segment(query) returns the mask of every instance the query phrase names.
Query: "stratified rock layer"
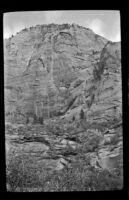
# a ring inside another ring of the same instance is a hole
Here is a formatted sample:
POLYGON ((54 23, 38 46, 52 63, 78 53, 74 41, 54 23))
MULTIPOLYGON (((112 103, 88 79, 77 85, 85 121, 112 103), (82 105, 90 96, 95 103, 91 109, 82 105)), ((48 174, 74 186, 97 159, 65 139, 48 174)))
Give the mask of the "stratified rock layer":
POLYGON ((121 82, 120 43, 113 43, 109 42, 104 38, 95 34, 89 29, 84 28, 77 25, 59 25, 51 24, 49 25, 39 25, 22 31, 13 37, 6 40, 4 45, 5 85, 5 110, 9 120, 14 118, 14 121, 23 121, 27 116, 31 117, 35 116, 46 118, 54 116, 60 113, 65 117, 70 118, 75 114, 77 118, 81 108, 85 109, 88 119, 93 118, 92 115, 97 113, 97 117, 101 116, 100 118, 110 115, 109 117, 113 115, 115 106, 120 108, 121 102, 121 82))

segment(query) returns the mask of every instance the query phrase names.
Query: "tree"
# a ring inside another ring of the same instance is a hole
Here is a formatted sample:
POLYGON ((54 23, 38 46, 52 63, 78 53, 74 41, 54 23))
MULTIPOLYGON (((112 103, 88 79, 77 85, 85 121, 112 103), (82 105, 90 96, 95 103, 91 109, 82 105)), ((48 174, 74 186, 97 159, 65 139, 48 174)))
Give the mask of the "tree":
POLYGON ((73 116, 72 120, 75 121, 75 116, 73 116))
POLYGON ((26 120, 26 124, 30 123, 29 122, 29 118, 27 116, 26 120))
POLYGON ((43 124, 43 116, 38 118, 40 119, 39 120, 40 124, 43 124))
POLYGON ((81 109, 80 115, 80 119, 84 119, 85 117, 85 115, 83 109, 81 109))

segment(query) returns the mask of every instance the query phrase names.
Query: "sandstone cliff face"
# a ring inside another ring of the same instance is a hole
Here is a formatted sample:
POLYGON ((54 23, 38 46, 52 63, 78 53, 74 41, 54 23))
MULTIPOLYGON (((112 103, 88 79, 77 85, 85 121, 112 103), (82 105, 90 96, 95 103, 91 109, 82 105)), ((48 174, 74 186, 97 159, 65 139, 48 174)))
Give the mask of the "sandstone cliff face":
POLYGON ((112 116, 121 114, 121 66, 120 43, 113 43, 109 42, 104 38, 95 34, 89 29, 84 28, 74 24, 72 25, 65 24, 61 25, 50 24, 50 25, 37 26, 22 30, 13 37, 5 41, 4 46, 5 92, 5 108, 7 120, 13 119, 19 121, 24 121, 26 117, 33 116, 48 118, 61 114, 63 119, 64 118, 71 120, 74 115, 78 119, 80 111, 83 107, 87 120, 107 120, 112 116))
MULTIPOLYGON (((42 169, 46 169, 55 172, 72 165, 82 159, 88 168, 88 164, 98 170, 108 169, 111 173, 115 168, 119 170, 122 177, 123 154, 122 129, 122 95, 121 72, 121 46, 120 42, 113 43, 87 29, 74 24, 73 25, 65 24, 61 25, 51 24, 49 25, 40 25, 23 30, 7 40, 4 41, 4 66, 5 116, 5 121, 6 125, 5 129, 6 141, 6 162, 15 162, 18 158, 22 159, 29 164, 29 168, 42 169), (89 157, 91 161, 87 161, 89 157), (11 159, 10 155, 14 156, 11 159)), ((13 173, 12 166, 11 169, 7 170, 7 174, 13 173)), ((122 179, 119 180, 122 186, 122 179)))

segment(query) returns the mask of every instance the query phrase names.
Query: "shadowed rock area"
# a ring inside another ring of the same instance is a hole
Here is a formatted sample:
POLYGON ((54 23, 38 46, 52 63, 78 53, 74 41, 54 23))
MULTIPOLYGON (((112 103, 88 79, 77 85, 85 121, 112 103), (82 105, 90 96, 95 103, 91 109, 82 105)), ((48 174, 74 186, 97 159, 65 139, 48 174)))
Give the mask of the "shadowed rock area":
MULTIPOLYGON (((22 175, 28 171, 39 170, 34 174, 41 178, 44 170, 52 176, 52 173, 61 173, 68 174, 69 170, 73 169, 73 174, 78 168, 78 164, 84 161, 86 168, 86 172, 82 175, 86 177, 85 173, 92 174, 103 173, 103 169, 108 171, 105 173, 113 173, 117 169, 121 177, 117 177, 122 189, 123 159, 122 114, 122 95, 121 72, 121 46, 120 42, 112 42, 96 34, 92 30, 73 24, 72 25, 66 24, 61 25, 53 24, 47 25, 39 25, 25 29, 18 33, 14 36, 4 41, 4 66, 5 110, 5 125, 6 147, 6 160, 7 164, 8 190, 20 191, 26 188, 33 188, 33 179, 26 183, 24 187, 19 183, 13 184, 9 181, 14 177, 12 168, 16 165, 20 167, 16 179, 19 177, 19 171, 24 170, 22 175), (97 171, 91 172, 88 167, 97 171), (65 169, 67 173, 61 172, 65 169), (15 160, 14 164, 10 162, 15 160), (28 185, 31 181, 32 185, 28 185)), ((86 188, 81 188, 80 190, 109 190, 101 187, 95 189, 95 185, 92 189, 86 188)), ((47 191, 46 187, 47 181, 44 186, 42 185, 41 191, 47 191)), ((117 189, 114 182, 110 189, 117 189)), ((47 190, 55 191, 58 189, 52 189, 53 185, 47 190)), ((63 186, 62 186, 62 191, 68 190, 63 186)), ((109 178, 109 184, 113 179, 109 178)))

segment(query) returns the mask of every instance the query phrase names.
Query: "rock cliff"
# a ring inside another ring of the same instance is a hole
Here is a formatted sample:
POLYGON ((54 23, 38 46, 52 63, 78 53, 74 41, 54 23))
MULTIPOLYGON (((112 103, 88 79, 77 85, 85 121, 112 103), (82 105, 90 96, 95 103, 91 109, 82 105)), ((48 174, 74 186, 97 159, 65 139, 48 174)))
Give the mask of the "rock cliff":
POLYGON ((32 148, 35 154, 33 159, 37 159, 37 154, 45 149, 46 154, 40 155, 39 160, 42 158, 43 164, 45 159, 49 159, 48 166, 54 165, 57 170, 63 168, 59 162, 62 158, 64 163, 67 156, 74 157, 78 152, 77 148, 81 146, 81 137, 93 137, 91 144, 86 146, 86 154, 91 156, 91 164, 96 167, 98 165, 100 168, 107 169, 115 168, 116 164, 122 159, 122 95, 121 72, 121 46, 120 42, 112 42, 96 34, 92 30, 73 24, 71 25, 67 24, 59 25, 51 24, 47 25, 39 25, 25 29, 8 39, 4 41, 4 59, 5 103, 5 121, 16 124, 21 123, 22 128, 10 128, 11 133, 6 128, 7 136, 7 154, 9 148, 10 140, 18 152, 21 147, 23 152, 32 154, 32 148), (36 128, 36 124, 39 122, 45 126, 36 128), (56 120, 62 122, 56 126, 58 130, 54 130, 56 125, 56 120), (68 153, 66 151, 69 146, 73 149, 68 153), (47 128, 45 127, 50 119, 50 122, 47 128), (33 125, 26 127, 26 123, 33 125), (67 127, 72 122, 71 128, 67 127), (20 147, 14 145, 16 142, 20 147), (83 119, 80 125, 80 118, 83 119), (14 133, 14 139, 12 136, 14 133))
POLYGON ((104 38, 96 34, 89 29, 84 28, 74 24, 72 25, 65 24, 61 25, 50 24, 50 25, 40 25, 23 30, 12 37, 5 41, 4 45, 5 81, 5 102, 6 113, 8 117, 11 115, 11 119, 21 121, 27 117, 36 115, 36 117, 41 117, 46 118, 61 114, 65 117, 71 118, 74 114, 77 118, 81 108, 83 108, 86 114, 88 119, 93 118, 93 114, 96 121, 95 114, 99 119, 99 114, 102 121, 106 116, 106 119, 111 116, 121 107, 121 86, 120 43, 111 43, 104 38))

